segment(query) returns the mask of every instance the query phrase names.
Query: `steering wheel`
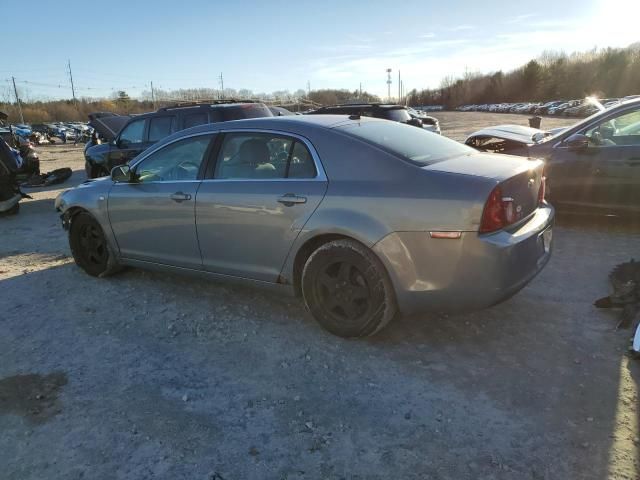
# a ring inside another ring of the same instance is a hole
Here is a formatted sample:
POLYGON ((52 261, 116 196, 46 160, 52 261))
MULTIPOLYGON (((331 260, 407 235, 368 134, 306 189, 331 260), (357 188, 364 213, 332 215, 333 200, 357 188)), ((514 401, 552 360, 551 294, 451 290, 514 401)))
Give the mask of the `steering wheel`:
POLYGON ((196 176, 200 166, 193 162, 189 161, 185 161, 177 165, 173 170, 173 176, 176 180, 180 180, 191 179, 192 176, 190 171, 195 170, 196 172, 196 176), (185 167, 192 166, 192 169, 185 167))

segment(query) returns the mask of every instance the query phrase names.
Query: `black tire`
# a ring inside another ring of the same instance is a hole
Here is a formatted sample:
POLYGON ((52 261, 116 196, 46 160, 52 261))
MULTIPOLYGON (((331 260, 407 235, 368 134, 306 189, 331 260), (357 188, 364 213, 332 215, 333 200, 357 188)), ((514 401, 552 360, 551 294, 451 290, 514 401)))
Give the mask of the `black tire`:
POLYGON ((302 291, 307 308, 321 326, 331 333, 345 338, 370 336, 378 332, 395 317, 398 310, 393 287, 386 271, 379 259, 367 248, 354 240, 342 239, 324 244, 311 254, 305 264, 302 275, 302 291))
POLYGON ((0 216, 10 216, 15 215, 19 213, 20 206, 19 202, 12 207, 10 209, 0 213, 0 216))
POLYGON ((69 233, 69 241, 72 254, 77 265, 90 275, 98 277, 110 273, 113 269, 114 260, 111 255, 106 238, 102 229, 98 222, 88 213, 82 212, 73 217, 69 233))

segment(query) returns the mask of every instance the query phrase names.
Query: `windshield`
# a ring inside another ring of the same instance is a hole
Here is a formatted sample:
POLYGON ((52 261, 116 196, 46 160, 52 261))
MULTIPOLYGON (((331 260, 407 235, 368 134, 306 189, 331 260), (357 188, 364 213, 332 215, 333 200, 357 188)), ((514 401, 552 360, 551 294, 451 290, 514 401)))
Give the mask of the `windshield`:
POLYGON ((589 116, 577 123, 565 129, 560 130, 552 133, 536 141, 535 143, 544 143, 552 140, 558 137, 563 134, 569 129, 573 129, 582 125, 590 122, 594 119, 604 114, 607 114, 611 111, 607 110, 600 110, 589 116))
POLYGON ((420 128, 395 122, 381 121, 371 121, 369 122, 353 123, 336 127, 345 133, 358 138, 411 161, 422 166, 430 165, 447 158, 474 153, 474 149, 449 139, 420 128))

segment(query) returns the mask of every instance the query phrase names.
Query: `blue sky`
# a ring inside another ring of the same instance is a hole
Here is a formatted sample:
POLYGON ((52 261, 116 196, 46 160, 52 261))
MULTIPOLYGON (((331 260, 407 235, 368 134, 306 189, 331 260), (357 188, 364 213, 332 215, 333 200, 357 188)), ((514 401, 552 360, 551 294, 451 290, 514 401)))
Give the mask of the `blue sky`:
POLYGON ((0 65, 0 98, 8 96, 10 76, 15 76, 23 95, 33 98, 65 98, 71 96, 65 62, 70 59, 77 88, 80 96, 110 96, 114 90, 125 89, 132 97, 147 89, 151 80, 157 88, 169 89, 203 87, 217 88, 220 71, 224 74, 225 87, 250 89, 256 92, 305 89, 309 80, 311 88, 358 88, 361 81, 363 89, 382 95, 386 93, 385 68, 393 68, 394 92, 400 68, 406 89, 436 87, 445 75, 459 75, 467 71, 509 70, 548 50, 571 52, 609 46, 625 46, 640 39, 637 27, 640 1, 624 0, 541 0, 532 2, 458 0, 420 1, 288 1, 119 1, 58 2, 34 0, 28 3, 2 0, 3 38, 11 50, 0 65))

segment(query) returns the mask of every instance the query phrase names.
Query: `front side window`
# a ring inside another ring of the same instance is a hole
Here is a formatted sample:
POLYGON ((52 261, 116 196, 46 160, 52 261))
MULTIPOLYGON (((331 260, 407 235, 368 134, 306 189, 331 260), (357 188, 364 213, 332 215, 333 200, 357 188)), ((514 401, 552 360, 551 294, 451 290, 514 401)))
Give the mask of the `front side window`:
POLYGON ((161 117, 157 117, 150 119, 149 124, 149 131, 148 136, 149 138, 149 142, 156 142, 170 135, 175 129, 175 116, 163 116, 161 117))
POLYGON ((150 155, 135 167, 135 173, 138 181, 143 183, 163 181, 181 181, 196 180, 206 152, 213 135, 203 135, 182 140, 166 146, 150 155))
POLYGON ((130 123, 125 127, 120 135, 119 139, 121 143, 126 144, 138 144, 143 142, 143 139, 145 120, 143 119, 137 120, 130 123))
POLYGON ((640 145, 640 108, 635 110, 623 112, 615 117, 601 122, 585 131, 585 135, 589 138, 590 145, 603 147, 610 146, 633 145, 640 145))
POLYGON ((232 133, 226 135, 216 164, 215 178, 224 179, 258 179, 313 178, 317 175, 313 159, 305 145, 301 142, 289 137, 260 133, 232 133))

